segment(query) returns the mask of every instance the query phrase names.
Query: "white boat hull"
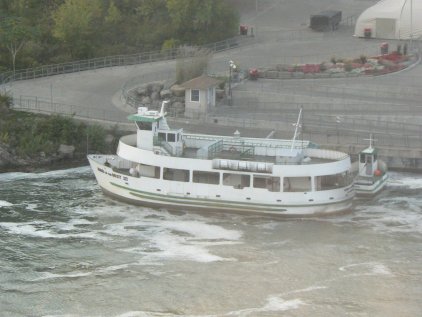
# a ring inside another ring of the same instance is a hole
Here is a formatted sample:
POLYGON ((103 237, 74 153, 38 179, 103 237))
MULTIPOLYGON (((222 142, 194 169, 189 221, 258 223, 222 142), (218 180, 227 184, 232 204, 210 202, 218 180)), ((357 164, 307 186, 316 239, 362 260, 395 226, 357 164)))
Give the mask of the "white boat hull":
POLYGON ((184 186, 192 186, 187 190, 179 190, 177 182, 171 182, 158 179, 142 178, 121 174, 89 157, 88 158, 99 185, 105 194, 122 201, 137 205, 156 208, 165 208, 171 210, 180 209, 185 210, 227 212, 241 212, 293 216, 313 216, 337 213, 349 210, 352 206, 352 202, 354 195, 353 186, 323 193, 277 193, 281 198, 279 203, 267 203, 259 197, 266 195, 264 193, 253 196, 245 188, 245 193, 230 194, 231 189, 226 186, 218 186, 215 192, 210 189, 206 191, 204 186, 202 192, 199 184, 179 185, 184 186), (216 195, 216 191, 229 194, 216 195), (303 199, 306 194, 307 201, 303 199))
POLYGON ((383 176, 377 179, 371 183, 370 184, 364 183, 359 182, 359 180, 356 181, 354 185, 355 192, 357 196, 365 197, 369 197, 377 195, 384 188, 387 183, 388 179, 388 175, 386 172, 383 176))

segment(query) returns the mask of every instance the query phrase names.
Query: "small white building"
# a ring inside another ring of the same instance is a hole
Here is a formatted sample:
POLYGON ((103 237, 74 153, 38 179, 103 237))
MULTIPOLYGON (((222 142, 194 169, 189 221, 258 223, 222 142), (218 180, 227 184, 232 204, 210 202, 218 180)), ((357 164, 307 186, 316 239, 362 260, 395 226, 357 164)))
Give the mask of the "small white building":
POLYGON ((365 10, 359 17, 356 22, 355 29, 355 36, 362 37, 366 37, 386 39, 416 39, 422 36, 422 0, 382 0, 365 10))
POLYGON ((207 113, 208 110, 216 105, 216 88, 220 82, 218 79, 205 75, 201 75, 180 85, 185 88, 185 116, 191 117, 207 113))

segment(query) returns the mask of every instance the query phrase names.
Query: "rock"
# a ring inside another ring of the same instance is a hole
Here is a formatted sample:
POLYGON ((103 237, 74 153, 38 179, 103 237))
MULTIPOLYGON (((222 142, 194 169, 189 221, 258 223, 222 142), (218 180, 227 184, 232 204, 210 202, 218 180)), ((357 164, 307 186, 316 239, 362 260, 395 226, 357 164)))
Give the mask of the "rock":
POLYGON ((156 91, 154 91, 153 93, 152 91, 150 98, 154 101, 156 101, 160 99, 160 92, 156 91))
POLYGON ((160 95, 162 99, 169 99, 172 95, 172 93, 170 89, 163 89, 165 90, 161 90, 160 95))
POLYGON ((277 79, 279 76, 278 71, 271 70, 267 70, 269 71, 266 71, 265 76, 265 78, 272 79, 277 79))
POLYGON ((62 144, 59 146, 58 153, 59 157, 62 158, 73 158, 73 153, 74 155, 75 147, 72 145, 68 145, 62 144))
POLYGON ((150 97, 149 96, 145 96, 147 97, 142 98, 141 103, 144 105, 150 105, 152 101, 150 97))
POLYGON ((140 87, 139 86, 136 90, 137 95, 140 96, 146 96, 147 94, 147 88, 144 86, 140 87))
POLYGON ((5 145, 0 144, 0 167, 2 166, 13 165, 16 163, 16 159, 7 149, 5 145))
POLYGON ((113 135, 111 134, 107 134, 105 138, 105 142, 108 144, 111 144, 114 140, 115 139, 113 135))
POLYGON ((151 83, 151 91, 154 92, 159 92, 163 89, 164 85, 162 82, 155 82, 151 83))
POLYGON ((173 85, 170 89, 173 94, 174 95, 178 97, 181 97, 185 95, 185 88, 181 86, 176 84, 177 85, 173 85))

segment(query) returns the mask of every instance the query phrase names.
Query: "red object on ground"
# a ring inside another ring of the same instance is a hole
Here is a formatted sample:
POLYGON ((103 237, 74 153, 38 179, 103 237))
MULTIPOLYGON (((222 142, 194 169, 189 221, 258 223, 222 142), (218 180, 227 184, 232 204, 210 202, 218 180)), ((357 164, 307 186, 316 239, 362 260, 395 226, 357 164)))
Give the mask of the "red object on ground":
POLYGON ((248 31, 248 26, 244 25, 240 25, 240 35, 247 35, 248 31))
POLYGON ((382 171, 378 169, 377 168, 374 172, 374 175, 377 176, 381 176, 382 175, 382 171))
POLYGON ((318 64, 306 64, 302 66, 302 69, 303 73, 319 73, 320 71, 320 65, 318 64))
POLYGON ((256 80, 258 77, 258 69, 254 68, 251 68, 249 71, 249 78, 253 80, 256 80))

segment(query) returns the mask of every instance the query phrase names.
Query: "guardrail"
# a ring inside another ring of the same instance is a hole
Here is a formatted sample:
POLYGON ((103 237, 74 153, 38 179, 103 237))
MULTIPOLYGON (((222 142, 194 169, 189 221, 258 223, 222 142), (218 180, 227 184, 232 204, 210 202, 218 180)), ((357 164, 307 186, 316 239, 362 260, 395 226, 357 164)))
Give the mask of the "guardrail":
MULTIPOLYGON (((145 52, 137 54, 108 56, 91 59, 75 61, 57 64, 47 65, 32 68, 6 72, 0 74, 0 85, 19 80, 24 80, 83 71, 92 70, 108 67, 122 66, 126 66, 149 63, 169 60, 173 60, 177 58, 181 48, 176 48, 157 51, 145 52)), ((254 40, 254 37, 248 36, 237 36, 225 40, 201 46, 197 48, 205 48, 215 52, 219 52, 235 48, 247 44, 254 40)))
MULTIPOLYGON (((347 144, 354 145, 362 144, 371 132, 377 136, 377 146, 391 146, 407 148, 422 149, 422 124, 412 124, 404 122, 365 119, 364 117, 342 118, 336 122, 337 117, 332 115, 320 114, 313 113, 312 116, 304 116, 302 133, 311 137, 316 134, 325 135, 328 143, 339 144, 347 138, 347 144)), ((112 124, 121 123, 127 123, 127 114, 120 111, 109 111, 102 109, 55 103, 35 97, 20 97, 14 99, 13 109, 48 114, 59 114, 97 122, 102 121, 112 124)), ((281 112, 272 114, 271 119, 265 118, 244 118, 225 116, 214 116, 210 114, 201 116, 195 119, 196 123, 216 124, 241 128, 264 129, 273 129, 279 131, 286 131, 286 127, 291 129, 291 123, 296 121, 298 113, 288 113, 281 112)), ((192 119, 171 111, 167 113, 170 118, 178 119, 184 122, 192 119)))

